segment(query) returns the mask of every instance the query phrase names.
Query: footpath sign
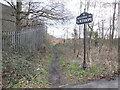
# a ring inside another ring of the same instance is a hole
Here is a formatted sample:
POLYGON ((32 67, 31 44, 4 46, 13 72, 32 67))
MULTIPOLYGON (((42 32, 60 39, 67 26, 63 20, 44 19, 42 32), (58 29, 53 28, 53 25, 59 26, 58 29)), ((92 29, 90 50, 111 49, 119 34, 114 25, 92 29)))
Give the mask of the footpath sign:
POLYGON ((93 21, 93 15, 86 12, 83 13, 79 16, 76 18, 76 24, 82 24, 89 23, 93 21))
POLYGON ((89 23, 93 21, 93 15, 89 13, 85 12, 84 11, 81 15, 76 18, 76 24, 80 25, 78 24, 84 24, 84 58, 83 65, 83 69, 86 69, 87 65, 86 64, 86 23, 89 23))

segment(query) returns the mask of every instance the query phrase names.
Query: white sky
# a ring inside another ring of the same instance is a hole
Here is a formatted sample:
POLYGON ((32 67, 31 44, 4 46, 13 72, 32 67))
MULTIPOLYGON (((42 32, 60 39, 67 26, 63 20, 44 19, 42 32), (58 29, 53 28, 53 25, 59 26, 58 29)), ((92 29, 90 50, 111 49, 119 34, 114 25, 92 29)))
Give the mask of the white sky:
MULTIPOLYGON (((82 2, 82 9, 81 13, 83 12, 86 4, 84 4, 88 2, 86 1, 90 1, 90 5, 91 5, 89 8, 88 13, 92 13, 93 15, 93 20, 96 25, 98 22, 99 21, 103 20, 101 19, 105 20, 106 24, 105 23, 106 28, 109 24, 109 19, 112 15, 110 14, 113 13, 113 6, 114 5, 110 4, 116 0, 30 0, 33 2, 43 1, 47 3, 49 2, 47 1, 53 1, 53 2, 55 1, 64 2, 67 9, 70 10, 75 17, 75 18, 70 21, 71 23, 66 24, 64 25, 65 24, 62 25, 48 26, 48 33, 57 37, 64 37, 64 33, 67 32, 67 29, 69 33, 68 37, 71 37, 71 33, 73 33, 74 26, 75 27, 79 28, 78 27, 78 25, 76 25, 76 18, 79 14, 80 16, 80 2, 82 2), (93 5, 95 5, 96 3, 96 7, 94 9, 93 5)), ((4 0, 0 0, 1 3, 4 3, 4 0)), ((94 29, 95 30, 97 29, 97 25, 94 29)), ((28 0, 23 0, 26 1, 30 1, 28 0)), ((13 0, 13 1, 17 1, 15 0, 13 0)), ((12 1, 10 0, 8 0, 10 1, 12 1)), ((82 31, 81 33, 83 33, 82 31)))

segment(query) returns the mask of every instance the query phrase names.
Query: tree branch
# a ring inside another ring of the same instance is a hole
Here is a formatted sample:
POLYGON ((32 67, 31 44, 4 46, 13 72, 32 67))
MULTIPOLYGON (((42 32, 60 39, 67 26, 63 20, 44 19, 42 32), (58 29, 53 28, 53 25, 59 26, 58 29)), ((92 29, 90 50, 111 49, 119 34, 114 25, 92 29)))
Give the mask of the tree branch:
POLYGON ((17 22, 12 20, 6 19, 2 19, 3 21, 7 21, 16 23, 17 22))
POLYGON ((4 1, 6 2, 14 9, 16 10, 16 8, 14 4, 13 3, 13 2, 10 3, 9 1, 5 0, 4 1))

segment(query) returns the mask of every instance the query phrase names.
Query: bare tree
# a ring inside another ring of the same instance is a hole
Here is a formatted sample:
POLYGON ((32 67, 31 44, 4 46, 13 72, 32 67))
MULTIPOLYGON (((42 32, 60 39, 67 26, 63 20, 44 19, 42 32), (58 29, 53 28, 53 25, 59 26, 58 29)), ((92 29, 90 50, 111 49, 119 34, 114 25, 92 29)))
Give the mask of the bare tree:
POLYGON ((14 9, 14 15, 16 18, 16 23, 15 21, 17 29, 18 30, 22 30, 20 29, 24 26, 27 26, 31 24, 32 23, 27 24, 29 23, 25 20, 29 20, 29 22, 37 22, 34 24, 41 24, 39 23, 47 20, 63 20, 63 21, 67 20, 71 18, 69 15, 70 12, 66 9, 65 8, 63 3, 56 2, 52 3, 54 2, 50 2, 47 6, 44 2, 23 2, 23 0, 17 0, 16 5, 13 1, 9 2, 8 0, 5 0, 9 5, 10 6, 14 9))
POLYGON ((102 20, 102 39, 104 39, 104 20, 102 20))
POLYGON ((110 20, 110 26, 109 37, 110 41, 111 39, 111 29, 112 31, 111 19, 110 20))
POLYGON ((88 23, 89 30, 90 29, 89 35, 88 46, 89 44, 88 48, 88 52, 86 53, 89 55, 87 55, 90 66, 92 62, 91 57, 91 52, 92 40, 93 28, 94 25, 91 25, 91 27, 88 23))
POLYGON ((117 0, 115 0, 114 7, 113 17, 112 24, 112 41, 114 37, 115 25, 115 21, 116 9, 116 3, 117 5, 116 1, 117 0))
POLYGON ((21 29, 21 16, 22 6, 22 2, 23 1, 19 0, 19 3, 18 0, 17 0, 16 11, 16 28, 19 32, 21 29))
MULTIPOLYGON (((81 37, 81 26, 79 24, 79 40, 81 37)), ((80 10, 79 14, 81 14, 82 8, 82 4, 81 0, 80 1, 80 10)))
POLYGON ((78 36, 77 30, 75 26, 74 31, 74 36, 73 34, 74 38, 74 53, 76 53, 76 44, 78 36))
MULTIPOLYGON (((120 1, 118 3, 118 31, 119 29, 118 33, 120 33, 120 1)), ((119 57, 118 58, 119 62, 117 63, 120 63, 120 34, 118 36, 118 55, 119 57)), ((120 74, 120 64, 119 65, 118 71, 120 74)))

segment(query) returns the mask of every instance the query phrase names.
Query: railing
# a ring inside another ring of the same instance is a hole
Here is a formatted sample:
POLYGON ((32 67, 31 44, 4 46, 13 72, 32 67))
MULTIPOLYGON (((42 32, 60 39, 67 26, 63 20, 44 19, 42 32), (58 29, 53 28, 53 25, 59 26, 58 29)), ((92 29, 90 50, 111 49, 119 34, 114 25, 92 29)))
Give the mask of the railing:
POLYGON ((41 27, 37 27, 32 29, 21 31, 17 32, 19 31, 3 31, 2 34, 2 49, 4 50, 13 49, 19 51, 24 50, 22 49, 26 49, 30 51, 32 50, 36 50, 40 49, 40 48, 43 44, 46 39, 45 33, 46 35, 45 28, 41 27))

